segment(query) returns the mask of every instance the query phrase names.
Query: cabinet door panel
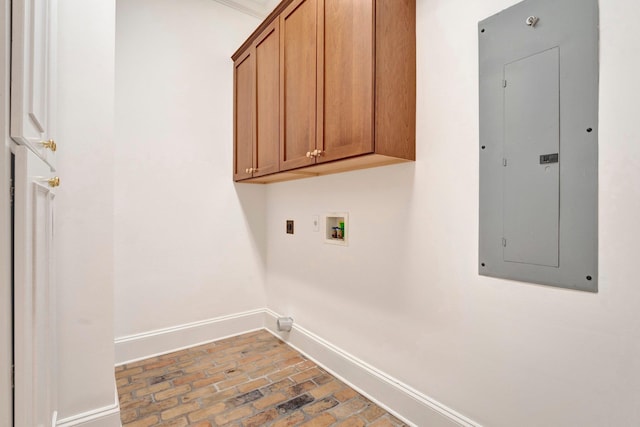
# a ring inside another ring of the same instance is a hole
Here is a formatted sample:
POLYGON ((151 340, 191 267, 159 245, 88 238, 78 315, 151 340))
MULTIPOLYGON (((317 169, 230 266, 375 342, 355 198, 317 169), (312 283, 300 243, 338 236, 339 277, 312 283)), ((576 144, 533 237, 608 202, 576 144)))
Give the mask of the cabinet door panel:
POLYGON ((374 128, 373 104, 374 98, 374 0, 320 0, 320 30, 319 35, 321 52, 318 73, 320 77, 319 89, 318 118, 319 127, 318 140, 323 142, 322 148, 323 152, 318 161, 328 161, 373 152, 374 128))
POLYGON ((279 22, 277 19, 263 34, 257 41, 255 47, 256 77, 256 120, 257 124, 256 135, 256 142, 254 148, 254 177, 275 173, 279 170, 279 156, 280 136, 279 127, 280 123, 279 112, 279 85, 280 81, 279 68, 279 51, 280 47, 279 36, 279 22))
POLYGON ((316 87, 317 51, 316 47, 317 11, 317 0, 296 0, 280 15, 281 49, 281 120, 280 169, 285 170, 313 164, 315 159, 306 157, 306 153, 315 149, 316 145, 316 87))
POLYGON ((55 139, 55 92, 56 86, 55 73, 56 21, 56 0, 15 0, 11 3, 13 8, 12 25, 12 55, 11 104, 11 137, 18 143, 27 146, 50 165, 55 171, 55 152, 44 147, 42 142, 55 139))
POLYGON ((57 401, 57 375, 56 296, 53 271, 54 205, 55 194, 45 181, 51 176, 49 167, 24 146, 17 146, 16 152, 15 223, 14 266, 15 275, 14 294, 14 311, 15 391, 15 426, 51 426, 56 413, 57 401))
POLYGON ((255 76, 253 58, 253 52, 250 50, 236 61, 234 75, 234 99, 234 180, 240 180, 250 178, 251 174, 248 170, 253 167, 254 126, 255 110, 254 88, 255 76))

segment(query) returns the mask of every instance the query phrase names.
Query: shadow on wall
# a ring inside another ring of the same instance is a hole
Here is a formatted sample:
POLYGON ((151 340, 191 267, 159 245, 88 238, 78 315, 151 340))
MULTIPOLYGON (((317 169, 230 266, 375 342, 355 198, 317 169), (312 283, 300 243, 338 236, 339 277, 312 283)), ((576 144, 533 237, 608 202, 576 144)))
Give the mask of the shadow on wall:
POLYGON ((252 238, 252 246, 259 257, 260 265, 264 274, 266 270, 266 253, 267 247, 266 224, 266 186, 258 184, 248 184, 234 183, 235 190, 243 213, 245 222, 252 238))

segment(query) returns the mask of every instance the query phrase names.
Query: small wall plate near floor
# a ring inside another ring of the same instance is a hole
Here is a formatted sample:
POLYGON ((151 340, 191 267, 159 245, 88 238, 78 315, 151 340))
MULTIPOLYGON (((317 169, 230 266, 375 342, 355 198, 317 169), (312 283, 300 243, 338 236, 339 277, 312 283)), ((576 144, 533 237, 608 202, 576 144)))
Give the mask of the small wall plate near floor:
POLYGON ((349 228, 348 227, 348 213, 341 212, 343 213, 330 213, 325 216, 325 228, 326 232, 325 237, 325 243, 346 246, 348 245, 349 228))

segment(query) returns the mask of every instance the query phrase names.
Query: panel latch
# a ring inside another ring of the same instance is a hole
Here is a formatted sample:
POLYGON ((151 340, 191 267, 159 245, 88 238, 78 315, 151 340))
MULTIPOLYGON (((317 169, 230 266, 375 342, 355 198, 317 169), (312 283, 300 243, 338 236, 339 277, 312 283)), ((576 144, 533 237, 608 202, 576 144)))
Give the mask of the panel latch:
POLYGON ((553 154, 548 154, 540 155, 540 164, 558 163, 558 153, 551 153, 553 154))

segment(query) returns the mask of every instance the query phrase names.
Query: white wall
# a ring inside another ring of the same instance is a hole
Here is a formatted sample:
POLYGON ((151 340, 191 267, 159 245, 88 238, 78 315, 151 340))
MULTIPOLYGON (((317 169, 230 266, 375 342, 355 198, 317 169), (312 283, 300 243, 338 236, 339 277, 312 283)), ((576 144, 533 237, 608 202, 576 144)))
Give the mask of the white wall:
POLYGON ((121 337, 264 307, 264 232, 265 190, 259 186, 234 186, 232 179, 233 68, 230 56, 261 21, 210 0, 138 0, 117 2, 116 59, 115 240, 116 337, 121 337))
POLYGON ((511 0, 418 0, 418 98, 417 159, 416 163, 270 185, 267 191, 267 306, 275 311, 295 318, 296 322, 332 343, 485 426, 628 426, 640 424, 640 293, 635 265, 639 256, 640 218, 640 129, 637 125, 640 63, 637 53, 640 48, 640 6, 636 0, 601 1, 600 232, 600 293, 593 294, 483 277, 477 275, 478 203, 478 106, 477 22, 515 3, 511 0), (321 234, 312 232, 312 215, 332 211, 350 212, 350 247, 324 245, 321 234), (285 219, 296 219, 296 235, 285 235, 285 219))
POLYGON ((56 242, 59 334, 59 420, 88 411, 114 404, 113 295, 113 183, 115 2, 96 0, 66 0, 59 2, 58 87, 58 171, 61 181, 56 198, 56 242))

